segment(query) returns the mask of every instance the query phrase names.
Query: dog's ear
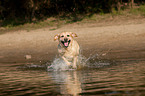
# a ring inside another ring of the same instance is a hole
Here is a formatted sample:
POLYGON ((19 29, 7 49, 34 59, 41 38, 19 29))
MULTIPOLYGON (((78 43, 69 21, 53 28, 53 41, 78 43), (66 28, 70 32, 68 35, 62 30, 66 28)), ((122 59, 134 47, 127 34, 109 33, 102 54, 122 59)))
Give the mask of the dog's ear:
POLYGON ((71 33, 72 37, 78 37, 76 33, 71 33))
POLYGON ((54 41, 58 40, 59 38, 59 34, 58 34, 54 36, 54 41))

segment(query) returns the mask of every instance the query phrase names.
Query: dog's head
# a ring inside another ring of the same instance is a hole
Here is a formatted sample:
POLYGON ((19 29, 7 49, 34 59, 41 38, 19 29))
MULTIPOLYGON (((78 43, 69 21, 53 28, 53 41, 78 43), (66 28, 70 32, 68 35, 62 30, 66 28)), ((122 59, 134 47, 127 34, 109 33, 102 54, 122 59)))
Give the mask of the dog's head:
POLYGON ((60 44, 66 48, 69 47, 70 43, 73 41, 73 37, 77 37, 78 36, 74 33, 70 32, 63 32, 54 36, 54 40, 58 40, 60 44))

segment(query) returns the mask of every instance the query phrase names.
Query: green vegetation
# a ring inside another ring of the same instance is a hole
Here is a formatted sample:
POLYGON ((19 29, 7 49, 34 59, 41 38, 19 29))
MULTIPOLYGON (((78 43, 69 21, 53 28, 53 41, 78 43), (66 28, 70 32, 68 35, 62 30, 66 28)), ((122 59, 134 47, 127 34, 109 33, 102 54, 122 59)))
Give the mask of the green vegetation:
POLYGON ((142 5, 137 8, 132 9, 131 8, 130 13, 136 15, 141 15, 145 16, 145 5, 142 5))
POLYGON ((85 22, 97 21, 106 19, 112 17, 116 16, 137 15, 145 16, 145 0, 107 0, 109 1, 104 0, 100 1, 100 0, 54 0, 42 0, 44 1, 38 0, 13 0, 13 3, 12 0, 1 0, 0 3, 0 34, 5 31, 7 31, 23 29, 28 31, 34 29, 48 27, 51 29, 49 30, 55 30, 63 25, 70 23, 79 22, 80 24, 80 21, 84 23, 85 22))

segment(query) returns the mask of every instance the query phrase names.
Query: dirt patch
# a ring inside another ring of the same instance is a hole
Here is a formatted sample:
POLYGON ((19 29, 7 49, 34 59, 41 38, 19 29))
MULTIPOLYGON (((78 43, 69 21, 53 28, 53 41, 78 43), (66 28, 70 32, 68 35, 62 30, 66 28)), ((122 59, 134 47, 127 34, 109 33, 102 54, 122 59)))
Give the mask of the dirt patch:
POLYGON ((30 62, 40 61, 38 62, 44 61, 53 60, 57 54, 57 46, 58 42, 53 40, 54 35, 59 33, 63 31, 70 31, 74 32, 78 34, 78 38, 76 38, 81 47, 82 53, 83 55, 88 56, 88 54, 94 54, 96 53, 101 54, 108 53, 100 58, 107 59, 121 59, 132 58, 130 59, 136 58, 140 59, 145 58, 145 37, 144 39, 145 33, 145 19, 143 18, 139 18, 137 19, 123 20, 121 21, 117 18, 115 22, 113 18, 113 22, 105 22, 107 23, 106 25, 104 21, 102 24, 93 22, 94 23, 90 23, 78 24, 80 23, 70 24, 66 25, 58 29, 54 30, 48 30, 51 28, 45 28, 34 30, 27 31, 23 30, 21 30, 14 32, 9 32, 5 34, 1 34, 0 37, 0 62, 23 62, 32 61, 30 62), (30 60, 26 60, 25 57, 27 55, 31 55, 32 58, 30 60))

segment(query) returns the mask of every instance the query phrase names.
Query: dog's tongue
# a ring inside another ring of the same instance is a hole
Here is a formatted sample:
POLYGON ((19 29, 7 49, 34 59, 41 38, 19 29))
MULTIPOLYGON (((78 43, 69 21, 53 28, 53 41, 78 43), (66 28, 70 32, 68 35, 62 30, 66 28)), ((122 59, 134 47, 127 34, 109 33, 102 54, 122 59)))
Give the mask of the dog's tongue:
POLYGON ((66 42, 65 41, 64 46, 68 46, 68 42, 66 42))

